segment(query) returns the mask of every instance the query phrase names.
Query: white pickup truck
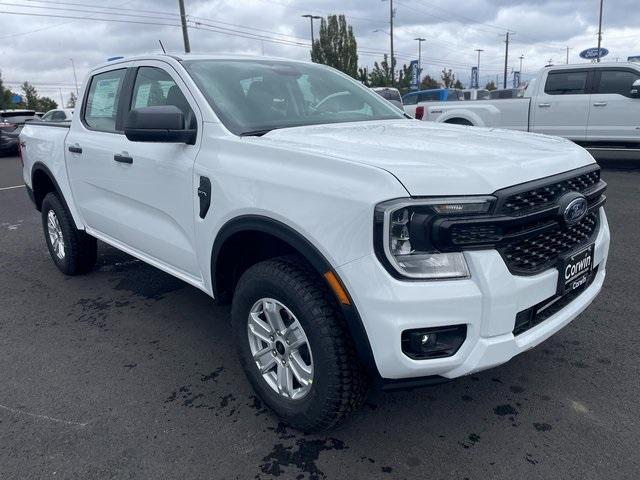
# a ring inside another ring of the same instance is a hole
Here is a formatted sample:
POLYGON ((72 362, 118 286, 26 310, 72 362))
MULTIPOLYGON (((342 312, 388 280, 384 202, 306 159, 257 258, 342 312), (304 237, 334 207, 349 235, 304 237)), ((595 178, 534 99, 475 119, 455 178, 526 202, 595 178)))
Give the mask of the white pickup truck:
POLYGON ((72 123, 28 123, 20 136, 25 183, 35 206, 41 213, 45 240, 55 265, 66 275, 90 273, 96 261, 96 238, 173 275, 223 302, 232 302, 231 323, 240 361, 253 388, 282 419, 305 432, 331 427, 363 402, 369 385, 391 388, 434 383, 493 367, 537 345, 569 323, 592 302, 603 285, 610 235, 603 207, 606 187, 597 165, 587 151, 564 139, 422 122, 411 119, 378 95, 338 71, 319 65, 260 57, 159 55, 123 59, 97 67, 88 74, 72 123))
POLYGON ((529 84, 522 98, 443 103, 421 102, 414 105, 405 105, 405 112, 421 120, 487 127, 498 127, 561 136, 584 146, 609 150, 634 148, 640 150, 640 65, 636 63, 619 63, 586 64, 555 66, 542 69, 529 84))

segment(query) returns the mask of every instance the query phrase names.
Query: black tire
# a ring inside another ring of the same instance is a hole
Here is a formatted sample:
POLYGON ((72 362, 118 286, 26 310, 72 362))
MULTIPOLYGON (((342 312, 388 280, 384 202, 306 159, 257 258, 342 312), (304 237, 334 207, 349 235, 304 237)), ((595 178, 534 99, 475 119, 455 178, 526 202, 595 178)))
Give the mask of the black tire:
POLYGON ((297 429, 307 432, 327 429, 335 425, 351 412, 361 406, 367 396, 367 379, 355 351, 354 345, 336 301, 321 277, 299 257, 287 256, 264 261, 249 268, 239 280, 232 303, 232 327, 241 363, 250 382, 259 396, 284 422, 297 429), (303 398, 297 399, 286 398, 270 387, 260 373, 252 356, 247 331, 249 313, 253 305, 262 298, 272 298, 287 306, 303 326, 313 358, 313 382, 309 391, 303 398))
POLYGON ((74 221, 67 209, 55 193, 51 192, 46 195, 42 203, 41 214, 45 240, 51 256, 54 262, 61 272, 67 275, 79 275, 87 273, 93 269, 97 260, 97 243, 95 238, 76 228, 74 221), (49 211, 54 213, 60 227, 64 250, 62 257, 55 251, 48 228, 49 211))

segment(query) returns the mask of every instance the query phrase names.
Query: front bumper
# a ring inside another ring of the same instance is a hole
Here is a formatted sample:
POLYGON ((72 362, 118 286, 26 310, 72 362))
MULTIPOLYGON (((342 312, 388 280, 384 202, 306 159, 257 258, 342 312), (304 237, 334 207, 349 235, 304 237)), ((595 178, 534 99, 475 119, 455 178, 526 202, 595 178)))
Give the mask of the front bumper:
POLYGON ((546 320, 516 337, 512 334, 517 313, 527 309, 555 295, 559 271, 551 269, 537 275, 525 277, 512 275, 496 250, 464 252, 472 275, 470 279, 442 281, 406 281, 394 279, 384 268, 373 254, 343 265, 338 271, 363 321, 378 371, 383 379, 407 379, 416 377, 437 376, 455 378, 505 363, 514 356, 539 344, 576 318, 594 300, 601 288, 605 277, 610 235, 604 208, 600 208, 600 228, 595 241, 594 265, 599 267, 592 284, 564 308, 546 320), (456 354, 451 357, 425 360, 412 360, 401 351, 401 332, 408 329, 452 325, 467 324, 467 338, 456 354))

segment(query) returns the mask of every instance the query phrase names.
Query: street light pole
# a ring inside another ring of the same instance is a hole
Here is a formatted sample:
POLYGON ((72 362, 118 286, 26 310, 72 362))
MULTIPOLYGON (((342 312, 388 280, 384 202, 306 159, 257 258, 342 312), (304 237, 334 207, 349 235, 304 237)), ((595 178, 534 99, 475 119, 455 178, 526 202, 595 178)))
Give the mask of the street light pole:
POLYGON ((602 33, 602 27, 603 5, 603 0, 600 0, 599 21, 598 37, 597 54, 597 63, 600 63, 600 57, 601 57, 600 53, 601 49, 602 33))
POLYGON ((313 23, 314 19, 321 19, 322 17, 309 14, 306 14, 301 16, 301 17, 310 19, 311 35, 311 45, 313 49, 314 39, 314 27, 313 23))
MULTIPOLYGON (((427 40, 424 38, 419 37, 414 39, 414 40, 418 41, 418 77, 420 77, 422 69, 421 66, 421 43, 427 40)), ((420 78, 418 78, 418 83, 420 83, 420 78)))
POLYGON ((477 61, 478 77, 479 79, 480 65, 480 58, 481 52, 485 51, 482 49, 475 49, 475 50, 477 53, 477 61))
POLYGON ((79 95, 79 91, 76 73, 74 61, 71 57, 70 59, 72 65, 76 92, 77 95, 79 95))
POLYGON ((394 51, 394 35, 393 28, 394 24, 393 23, 394 15, 393 4, 393 0, 389 0, 390 6, 390 48, 391 60, 390 58, 391 64, 391 85, 393 88, 395 81, 395 72, 394 51))
POLYGON ((184 46, 185 53, 190 53, 191 51, 189 38, 188 33, 185 8, 184 0, 179 0, 179 5, 181 21, 181 25, 182 29, 184 46))
POLYGON ((522 74, 523 59, 525 58, 524 55, 522 55, 519 57, 520 63, 520 70, 519 70, 522 74))
POLYGON ((508 58, 509 40, 510 32, 508 31, 506 32, 505 43, 505 56, 504 71, 503 88, 506 89, 507 87, 507 78, 508 62, 508 58))

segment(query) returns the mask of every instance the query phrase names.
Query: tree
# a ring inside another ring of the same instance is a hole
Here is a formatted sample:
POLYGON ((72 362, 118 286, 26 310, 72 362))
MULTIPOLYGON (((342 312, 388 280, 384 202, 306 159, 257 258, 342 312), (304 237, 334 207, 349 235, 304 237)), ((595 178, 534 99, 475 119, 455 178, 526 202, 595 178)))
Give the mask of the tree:
POLYGON ((57 108, 58 104, 53 100, 47 97, 40 97, 35 87, 28 82, 24 82, 21 87, 23 94, 23 100, 18 106, 22 108, 26 108, 37 111, 46 111, 57 108))
POLYGON ((391 86, 391 71, 390 66, 388 60, 388 56, 385 54, 382 61, 379 63, 374 61, 374 66, 369 75, 369 80, 370 86, 375 87, 391 86))
POLYGON ((461 83, 459 79, 457 79, 454 84, 453 87, 453 88, 458 89, 463 89, 465 88, 463 84, 461 83))
POLYGON ((73 92, 71 92, 70 97, 67 103, 66 108, 72 109, 75 108, 77 100, 77 97, 75 93, 73 92))
POLYGON ((456 77, 454 72, 450 69, 447 71, 444 67, 441 73, 442 82, 444 86, 444 88, 451 88, 455 82, 456 81, 456 77))
POLYGON ((347 24, 346 20, 344 15, 329 15, 326 20, 322 18, 320 27, 319 38, 312 46, 311 55, 311 60, 316 63, 324 64, 335 68, 355 78, 359 78, 358 71, 358 66, 357 43, 351 26, 347 24))
POLYGON ((48 97, 41 97, 38 99, 36 111, 37 110, 38 111, 46 112, 50 110, 56 109, 58 106, 57 102, 48 97))
POLYGON ((369 87, 370 86, 369 75, 368 69, 365 67, 363 67, 358 69, 358 75, 357 79, 365 86, 369 87))
POLYGON ((489 91, 492 91, 497 89, 497 88, 494 81, 490 81, 485 85, 485 89, 489 91))
POLYGON ((29 82, 24 82, 21 87, 23 94, 23 102, 26 108, 35 110, 37 109, 38 99, 39 99, 37 91, 34 86, 28 83, 29 82))
POLYGON ((12 92, 8 89, 4 87, 0 71, 0 109, 10 109, 12 106, 12 92))
POLYGON ((409 91, 411 87, 412 75, 412 70, 410 65, 404 64, 400 70, 399 69, 399 74, 398 81, 396 86, 400 91, 403 94, 409 91))
POLYGON ((422 80, 420 84, 420 88, 423 89, 430 89, 439 88, 440 86, 439 82, 428 75, 426 75, 422 80))

